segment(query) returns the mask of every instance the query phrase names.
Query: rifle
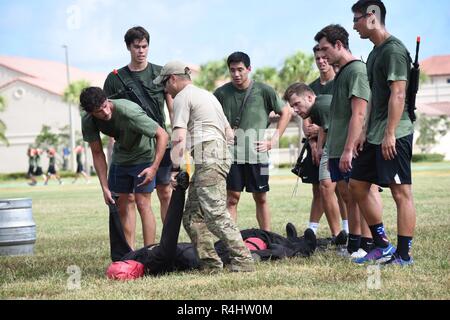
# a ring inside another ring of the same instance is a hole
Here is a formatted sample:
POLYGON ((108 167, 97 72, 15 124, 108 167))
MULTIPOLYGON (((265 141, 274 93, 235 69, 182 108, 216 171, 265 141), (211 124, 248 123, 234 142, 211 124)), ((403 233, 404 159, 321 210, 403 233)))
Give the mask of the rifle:
POLYGON ((141 106, 143 106, 144 105, 142 101, 138 95, 134 92, 133 88, 130 87, 126 85, 124 81, 117 70, 115 68, 113 71, 114 76, 115 75, 116 75, 122 84, 124 86, 125 90, 121 90, 118 92, 108 97, 108 98, 112 98, 116 96, 118 96, 124 93, 131 94, 133 95, 132 99, 141 106))
POLYGON ((291 172, 299 177, 301 177, 303 172, 303 168, 302 165, 304 154, 306 151, 307 147, 309 144, 309 140, 304 138, 302 141, 304 143, 299 155, 299 156, 295 165, 294 168, 292 168, 291 172))
POLYGON ((418 57, 419 53, 421 39, 419 35, 417 38, 415 60, 412 67, 410 71, 410 75, 407 95, 408 111, 409 118, 413 122, 417 120, 415 112, 416 108, 416 96, 419 88, 420 68, 418 61, 418 57))

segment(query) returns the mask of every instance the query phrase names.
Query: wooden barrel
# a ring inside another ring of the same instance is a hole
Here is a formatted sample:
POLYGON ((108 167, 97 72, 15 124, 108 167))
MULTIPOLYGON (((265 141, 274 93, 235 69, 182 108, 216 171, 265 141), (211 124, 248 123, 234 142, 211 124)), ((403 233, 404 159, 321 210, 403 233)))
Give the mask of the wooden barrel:
POLYGON ((34 246, 36 239, 36 226, 32 214, 32 200, 27 198, 22 199, 0 199, 0 256, 13 255, 32 255, 34 250, 34 246))

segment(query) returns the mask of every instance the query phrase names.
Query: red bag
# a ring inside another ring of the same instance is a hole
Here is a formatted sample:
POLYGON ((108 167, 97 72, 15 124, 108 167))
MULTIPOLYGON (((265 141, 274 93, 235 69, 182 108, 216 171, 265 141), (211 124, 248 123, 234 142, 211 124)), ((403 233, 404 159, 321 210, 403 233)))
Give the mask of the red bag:
POLYGON ((142 263, 132 260, 126 260, 124 261, 118 261, 111 263, 107 270, 106 274, 109 279, 120 280, 133 280, 143 276, 144 274, 144 266, 142 263))

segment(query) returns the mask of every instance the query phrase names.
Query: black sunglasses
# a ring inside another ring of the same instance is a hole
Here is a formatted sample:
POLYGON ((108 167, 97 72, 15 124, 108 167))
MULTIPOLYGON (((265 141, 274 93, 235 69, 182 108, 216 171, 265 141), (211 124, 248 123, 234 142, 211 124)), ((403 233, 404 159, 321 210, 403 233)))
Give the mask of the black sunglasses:
POLYGON ((368 16, 369 16, 369 13, 367 13, 359 17, 354 17, 353 19, 353 23, 357 23, 359 20, 368 16))
POLYGON ((170 78, 170 75, 166 77, 161 83, 163 86, 164 88, 166 85, 166 84, 170 78))

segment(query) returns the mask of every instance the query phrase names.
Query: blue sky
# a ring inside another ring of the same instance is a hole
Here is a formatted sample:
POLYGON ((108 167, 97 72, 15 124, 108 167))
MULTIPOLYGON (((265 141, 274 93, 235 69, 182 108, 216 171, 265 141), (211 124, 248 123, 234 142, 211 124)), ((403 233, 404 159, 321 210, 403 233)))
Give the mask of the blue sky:
MULTIPOLYGON (((62 44, 68 44, 71 65, 87 70, 106 72, 129 63, 129 55, 123 42, 123 36, 127 29, 136 25, 141 25, 149 30, 151 37, 149 61, 160 64, 175 59, 197 64, 222 58, 237 50, 249 53, 254 68, 265 66, 281 67, 285 57, 299 50, 309 52, 314 44, 314 34, 329 23, 340 23, 350 32, 350 47, 356 56, 366 58, 372 47, 368 40, 361 40, 353 30, 351 6, 356 0, 338 0, 316 1, 292 0, 140 0, 129 1, 109 0, 45 0, 41 1, 9 0, 0 0, 0 55, 23 56, 64 62, 64 50, 62 44)), ((414 51, 416 35, 422 35, 421 59, 434 55, 450 54, 450 2, 446 0, 385 0, 388 12, 386 25, 389 31, 403 41, 410 51, 414 51)))

